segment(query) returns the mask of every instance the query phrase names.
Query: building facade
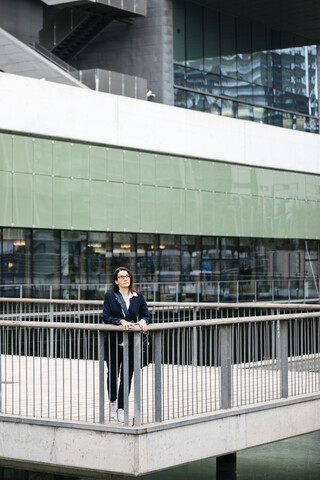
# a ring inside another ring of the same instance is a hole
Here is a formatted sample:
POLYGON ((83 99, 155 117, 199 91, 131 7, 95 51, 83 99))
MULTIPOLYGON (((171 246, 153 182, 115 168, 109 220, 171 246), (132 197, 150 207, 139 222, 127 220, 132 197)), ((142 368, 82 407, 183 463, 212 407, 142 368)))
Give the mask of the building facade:
MULTIPOLYGON (((273 282, 290 281, 291 296, 298 299, 307 282, 311 297, 319 296, 320 184, 319 96, 318 71, 320 32, 311 22, 320 15, 316 2, 291 2, 292 14, 282 21, 280 13, 288 9, 288 1, 278 1, 276 6, 264 1, 234 2, 172 0, 121 2, 117 0, 86 2, 15 0, 0 3, 0 86, 2 94, 0 127, 0 285, 30 285, 29 294, 38 294, 32 285, 109 284, 114 267, 124 265, 133 270, 139 283, 181 283, 180 299, 196 299, 194 295, 185 295, 187 282, 242 282, 243 299, 251 299, 257 280, 261 299, 270 299, 273 282), (279 15, 271 15, 271 8, 279 10, 279 15)), ((203 299, 216 300, 218 295, 213 291, 203 299)))

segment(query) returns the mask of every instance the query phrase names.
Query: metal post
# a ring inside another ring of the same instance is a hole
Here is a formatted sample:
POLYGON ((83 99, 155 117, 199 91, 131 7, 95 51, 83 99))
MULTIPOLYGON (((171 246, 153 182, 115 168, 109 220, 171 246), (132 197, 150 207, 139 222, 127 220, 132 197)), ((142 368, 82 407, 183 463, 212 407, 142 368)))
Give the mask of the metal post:
POLYGON ((221 355, 221 409, 226 409, 231 408, 232 382, 231 381, 231 343, 232 325, 222 325, 220 329, 221 355))
MULTIPOLYGON (((197 327, 193 327, 193 343, 192 356, 192 360, 193 366, 197 366, 198 364, 198 332, 197 327)), ((193 307, 193 321, 196 321, 197 319, 197 314, 196 307, 193 307)))
POLYGON ((161 371, 162 357, 161 340, 162 338, 161 331, 154 331, 154 337, 153 335, 154 343, 154 363, 155 361, 154 370, 154 387, 155 409, 155 422, 162 422, 162 380, 161 371))
POLYGON ((280 364, 281 386, 281 398, 288 398, 288 321, 281 321, 280 324, 280 364))
POLYGON ((140 382, 141 376, 141 335, 140 330, 134 332, 134 423, 137 427, 141 425, 141 380, 140 382))
POLYGON ((124 330, 123 335, 123 367, 124 371, 123 378, 124 383, 123 387, 124 397, 124 424, 127 425, 129 424, 129 380, 128 382, 129 376, 129 343, 128 332, 124 330))
POLYGON ((103 331, 98 331, 98 340, 99 348, 98 352, 99 360, 99 421, 102 425, 105 420, 105 379, 104 364, 105 350, 104 352, 105 346, 105 337, 103 331))
MULTIPOLYGON (((54 357, 54 330, 52 329, 50 329, 49 338, 50 345, 49 350, 50 348, 50 354, 49 352, 50 357, 54 357)), ((50 322, 54 322, 54 306, 51 302, 50 307, 50 314, 49 318, 50 322)))

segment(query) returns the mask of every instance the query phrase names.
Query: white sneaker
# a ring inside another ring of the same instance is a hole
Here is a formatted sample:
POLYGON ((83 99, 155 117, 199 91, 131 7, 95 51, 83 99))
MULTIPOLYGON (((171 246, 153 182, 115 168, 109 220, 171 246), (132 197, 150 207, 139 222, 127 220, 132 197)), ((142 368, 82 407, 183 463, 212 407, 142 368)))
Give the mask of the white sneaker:
POLYGON ((112 419, 116 419, 117 417, 117 402, 110 402, 110 418, 112 419))
POLYGON ((119 408, 117 412, 117 418, 119 422, 124 422, 124 410, 120 408, 119 408))

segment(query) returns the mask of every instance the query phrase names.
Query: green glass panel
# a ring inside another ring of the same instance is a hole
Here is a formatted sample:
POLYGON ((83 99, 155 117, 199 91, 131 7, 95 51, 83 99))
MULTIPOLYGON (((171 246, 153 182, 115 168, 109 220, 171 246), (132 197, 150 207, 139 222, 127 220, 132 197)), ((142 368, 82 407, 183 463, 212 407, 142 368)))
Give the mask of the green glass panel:
POLYGON ((107 154, 107 170, 108 180, 118 182, 123 182, 124 178, 123 163, 123 149, 108 148, 107 154))
POLYGON ((156 185, 156 158, 154 154, 147 153, 141 152, 140 155, 140 183, 147 185, 156 185))
POLYGON ((273 170, 265 169, 260 169, 263 173, 263 186, 264 196, 269 197, 273 197, 274 193, 273 186, 273 170))
POLYGON ((52 175, 53 153, 53 145, 51 140, 45 139, 35 138, 33 146, 34 148, 34 156, 33 171, 37 174, 52 175))
POLYGON ((316 201, 320 199, 320 176, 310 175, 306 174, 308 175, 305 175, 306 185, 306 199, 309 200, 314 200, 316 201))
POLYGON ((306 195, 306 181, 305 176, 304 174, 296 173, 292 173, 294 183, 296 184, 296 197, 299 199, 305 199, 306 195))
POLYGON ((36 228, 51 228, 53 223, 52 214, 52 180, 53 180, 51 176, 37 175, 34 178, 34 218, 33 222, 36 228))
POLYGON ((172 224, 172 231, 177 234, 184 234, 186 231, 186 194, 187 192, 183 189, 172 189, 171 192, 172 206, 171 210, 172 224))
POLYGON ((264 232, 262 236, 267 236, 265 237, 273 238, 275 235, 275 228, 274 207, 274 199, 269 197, 264 197, 263 200, 263 223, 264 227, 263 228, 263 232, 264 232))
MULTIPOLYGON (((260 237, 264 236, 264 222, 263 215, 264 197, 252 196, 250 199, 251 221, 251 230, 250 234, 254 237, 260 237)), ((249 236, 244 227, 243 232, 243 236, 249 236)))
POLYGON ((72 165, 71 160, 71 144, 67 142, 63 142, 54 140, 52 144, 53 146, 53 175, 61 177, 70 177, 73 175, 71 165, 72 165))
POLYGON ((72 203, 72 221, 71 226, 76 229, 84 229, 88 230, 90 226, 90 183, 92 183, 87 180, 79 179, 74 179, 71 181, 72 195, 71 193, 72 203))
POLYGON ((199 214, 200 208, 200 192, 195 190, 187 190, 186 193, 186 231, 191 234, 200 234, 200 218, 199 214))
POLYGON ((16 134, 13 138, 13 170, 16 172, 33 173, 33 139, 30 137, 16 136, 16 134))
POLYGON ((1 133, 0 134, 0 170, 9 171, 11 172, 13 168, 12 150, 13 146, 12 147, 13 142, 12 135, 1 133))
POLYGON ((172 229, 172 223, 171 210, 173 206, 171 198, 172 189, 161 187, 157 187, 156 190, 156 222, 158 232, 167 233, 171 233, 172 229))
POLYGON ((286 233, 289 229, 289 225, 286 225, 286 221, 288 220, 286 216, 286 200, 282 198, 275 198, 274 201, 274 219, 273 217, 274 225, 274 236, 277 237, 287 237, 286 233))
POLYGON ((13 222, 15 226, 24 227, 31 227, 33 223, 33 175, 29 174, 19 173, 14 173, 12 177, 13 195, 13 222))
POLYGON ((210 192, 205 191, 201 191, 200 196, 200 211, 198 212, 200 225, 199 224, 199 229, 202 235, 210 235, 214 234, 216 222, 217 213, 214 207, 214 195, 210 192))
POLYGON ((198 165, 199 171, 199 188, 202 190, 207 190, 211 191, 213 190, 214 180, 214 163, 212 162, 205 161, 201 160, 198 165))
POLYGON ((141 207, 140 216, 140 220, 141 230, 144 232, 154 232, 157 230, 156 209, 156 193, 157 189, 151 186, 140 186, 140 203, 141 207))
POLYGON ((101 181, 96 181, 92 180, 90 183, 90 225, 91 229, 99 231, 107 229, 107 217, 106 213, 107 209, 107 200, 108 198, 107 193, 108 183, 101 181))
POLYGON ((95 146, 91 146, 90 153, 90 178, 98 180, 107 180, 107 150, 105 147, 95 146))
POLYGON ((125 225, 126 231, 134 232, 138 232, 140 229, 140 189, 139 185, 124 184, 123 188, 124 196, 124 208, 123 212, 124 216, 123 220, 125 225))
POLYGON ((184 188, 184 181, 185 177, 184 170, 184 159, 179 157, 175 157, 164 155, 157 155, 155 163, 156 167, 156 184, 162 186, 168 186, 166 187, 174 186, 178 188, 184 188))
POLYGON ((273 173, 273 181, 274 189, 273 187, 274 197, 279 198, 288 198, 289 186, 286 179, 287 172, 277 171, 275 170, 273 173))
POLYGON ((0 213, 0 224, 4 226, 10 226, 13 221, 12 218, 12 180, 13 174, 10 172, 0 172, 0 206, 1 204, 0 213))
POLYGON ((71 166, 72 176, 75 178, 90 179, 89 157, 90 159, 90 146, 83 144, 71 144, 71 166))
POLYGON ((53 226, 56 228, 67 229, 69 230, 72 224, 71 219, 71 184, 72 180, 70 178, 66 178, 54 177, 53 180, 53 226))
POLYGON ((257 172, 258 169, 251 167, 242 166, 238 166, 238 187, 237 189, 238 193, 246 195, 263 195, 263 184, 261 184, 261 176, 257 172))
POLYGON ((189 189, 199 189, 200 187, 200 167, 199 169, 200 164, 198 160, 195 160, 186 158, 184 161, 185 165, 185 187, 189 189))
POLYGON ((235 209, 236 203, 233 195, 222 193, 213 193, 213 207, 216 213, 216 222, 215 235, 220 235, 231 236, 235 234, 235 216, 236 218, 235 209))
POLYGON ((129 150, 124 152, 123 156, 124 162, 124 181, 131 183, 139 184, 140 182, 140 157, 139 152, 135 152, 129 150))
POLYGON ((309 201, 306 201, 306 230, 308 238, 312 238, 316 239, 320 238, 320 227, 318 219, 320 218, 320 202, 312 201, 307 200, 309 201))
POLYGON ((216 192, 222 192, 226 193, 230 192, 237 192, 238 172, 236 166, 224 163, 214 162, 213 185, 213 190, 216 192))
MULTIPOLYGON (((301 199, 296 201, 295 222, 296 220, 297 226, 297 237, 300 238, 312 238, 310 237, 309 236, 308 227, 307 225, 309 220, 309 216, 308 207, 309 202, 303 199, 301 199)), ((317 238, 319 238, 320 234, 320 230, 318 227, 318 233, 317 238)), ((313 222, 316 224, 319 222, 313 222)), ((320 212, 318 212, 319 216, 320 212)))
POLYGON ((123 231, 126 227, 124 220, 124 208, 123 187, 124 187, 123 183, 109 182, 106 184, 107 188, 106 190, 107 194, 106 214, 107 224, 107 229, 115 231, 123 231))

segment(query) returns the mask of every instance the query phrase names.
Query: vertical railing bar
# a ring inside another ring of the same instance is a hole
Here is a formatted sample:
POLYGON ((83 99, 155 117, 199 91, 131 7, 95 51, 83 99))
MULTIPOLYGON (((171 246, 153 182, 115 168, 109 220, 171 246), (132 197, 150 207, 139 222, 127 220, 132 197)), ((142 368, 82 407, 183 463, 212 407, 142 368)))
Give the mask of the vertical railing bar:
POLYGON ((98 347, 99 369, 99 423, 104 424, 105 420, 105 384, 104 361, 105 353, 104 349, 105 345, 105 336, 103 331, 98 331, 98 341, 99 349, 98 347))
MULTIPOLYGON (((124 410, 124 424, 127 425, 129 424, 129 367, 129 354, 130 356, 129 349, 130 349, 128 332, 124 330, 123 335, 123 346, 121 347, 123 352, 123 366, 122 364, 123 372, 123 398, 124 406, 123 404, 124 410)), ((136 392, 134 392, 134 396, 136 396, 136 392)))
POLYGON ((134 423, 137 427, 141 425, 141 380, 140 382, 141 376, 141 335, 140 331, 134 333, 134 423))

